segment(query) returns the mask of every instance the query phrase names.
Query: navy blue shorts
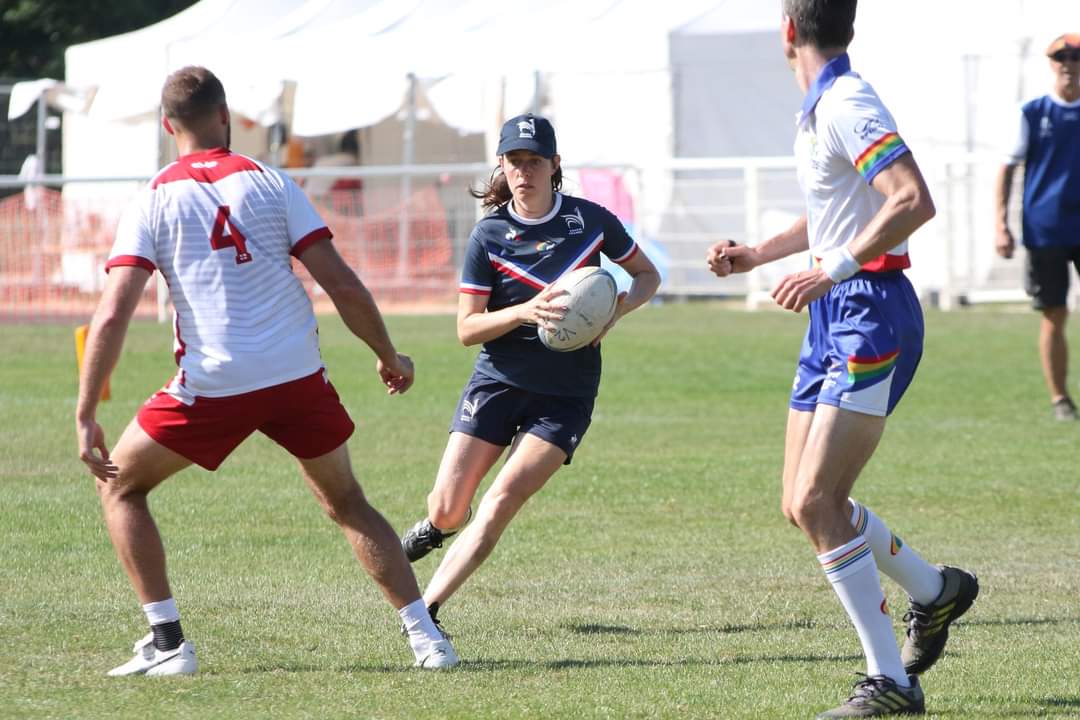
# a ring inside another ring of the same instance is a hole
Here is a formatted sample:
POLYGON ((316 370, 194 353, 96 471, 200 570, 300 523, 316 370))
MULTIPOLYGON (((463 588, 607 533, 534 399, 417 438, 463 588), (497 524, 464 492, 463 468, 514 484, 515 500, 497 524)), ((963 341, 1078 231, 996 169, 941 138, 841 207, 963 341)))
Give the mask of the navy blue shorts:
POLYGON ((518 433, 532 434, 561 448, 568 455, 564 464, 570 464, 573 455, 589 427, 595 398, 547 395, 517 388, 475 372, 463 389, 449 432, 460 432, 497 445, 509 446, 518 433))
POLYGON ((810 321, 800 356, 789 407, 802 411, 812 411, 821 403, 875 416, 886 416, 891 413, 912 381, 922 355, 924 330, 922 310, 911 284, 901 271, 881 273, 861 272, 836 286, 809 306, 810 321))

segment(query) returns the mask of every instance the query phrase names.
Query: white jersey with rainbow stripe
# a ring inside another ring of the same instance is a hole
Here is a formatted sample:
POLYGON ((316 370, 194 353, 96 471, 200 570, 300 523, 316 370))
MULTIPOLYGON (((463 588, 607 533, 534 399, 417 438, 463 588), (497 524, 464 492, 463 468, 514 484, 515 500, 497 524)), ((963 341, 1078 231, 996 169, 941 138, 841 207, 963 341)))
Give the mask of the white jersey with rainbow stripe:
POLYGON ((322 368, 315 315, 306 292, 292 270, 291 259, 316 242, 330 238, 331 233, 303 193, 290 178, 252 159, 221 148, 182 157, 158 173, 122 217, 106 268, 135 266, 163 273, 175 310, 175 357, 180 370, 164 390, 188 405, 198 396, 217 397, 237 395, 305 377, 322 368))
MULTIPOLYGON (((847 245, 866 227, 884 204, 886 198, 870 185, 874 177, 891 163, 910 151, 897 132, 896 123, 871 86, 851 70, 848 56, 844 54, 830 60, 810 88, 798 117, 795 147, 798 179, 806 200, 810 252, 817 258, 826 251, 847 245)), ((864 270, 883 271, 910 268, 906 239, 885 254, 865 264, 864 270)))

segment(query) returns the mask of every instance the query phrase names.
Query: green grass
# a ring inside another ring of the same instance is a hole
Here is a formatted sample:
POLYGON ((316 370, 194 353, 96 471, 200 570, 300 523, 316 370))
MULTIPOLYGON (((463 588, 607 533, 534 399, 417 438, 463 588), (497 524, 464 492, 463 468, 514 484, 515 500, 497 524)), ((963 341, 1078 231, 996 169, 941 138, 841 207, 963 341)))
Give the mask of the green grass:
MULTIPOLYGON (((105 678, 102 672, 127 658, 130 642, 145 632, 141 612, 109 545, 90 478, 76 460, 72 417, 76 388, 70 327, 0 326, 0 540, 0 718, 199 718, 804 718, 841 700, 862 661, 857 640, 805 541, 780 516, 778 495, 786 401, 805 318, 776 312, 746 314, 709 304, 649 307, 625 320, 605 344, 606 371, 592 427, 577 457, 521 513, 490 560, 448 604, 442 615, 466 664, 445 675, 416 672, 394 615, 353 560, 342 537, 309 496, 287 455, 263 437, 250 439, 214 474, 189 469, 152 494, 187 634, 198 646, 203 671, 196 677, 159 681, 105 678)), ((1080 717, 1080 470, 1080 428, 1052 422, 1035 355, 1036 318, 1027 312, 930 313, 924 365, 854 492, 929 559, 973 568, 981 578, 984 594, 955 632, 946 656, 923 680, 932 718, 1080 717)), ((324 354, 334 382, 359 427, 349 446, 366 493, 399 530, 421 516, 454 405, 475 353, 456 344, 451 317, 394 317, 389 320, 396 342, 418 362, 418 383, 405 397, 386 398, 376 380, 372 357, 333 317, 321 320, 324 354)), ((112 442, 140 404, 170 376, 169 326, 134 325, 100 419, 112 442)), ((906 602, 900 590, 885 581, 897 622, 906 602)), ((415 566, 423 584, 434 570, 437 556, 415 566)))

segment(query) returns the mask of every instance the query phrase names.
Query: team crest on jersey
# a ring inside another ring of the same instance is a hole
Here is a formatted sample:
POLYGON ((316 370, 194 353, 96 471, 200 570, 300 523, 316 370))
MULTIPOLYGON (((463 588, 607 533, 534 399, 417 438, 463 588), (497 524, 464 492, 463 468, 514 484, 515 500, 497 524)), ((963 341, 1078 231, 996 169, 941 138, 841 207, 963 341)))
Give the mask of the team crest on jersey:
POLYGON ((533 118, 518 121, 519 138, 527 138, 531 139, 535 137, 535 126, 533 118))
POLYGON ((574 213, 561 215, 562 219, 567 223, 567 230, 569 235, 578 235, 583 233, 585 224, 580 208, 576 208, 574 213))
POLYGON ((865 141, 873 137, 877 137, 886 133, 884 126, 880 119, 871 117, 860 121, 855 125, 854 130, 859 139, 865 141))
POLYGON ((1049 117, 1044 115, 1041 119, 1039 134, 1040 138, 1048 138, 1052 135, 1053 127, 1049 117))
POLYGON ((476 403, 469 400, 464 400, 462 404, 462 412, 460 418, 461 422, 472 422, 476 411, 478 408, 476 403))
POLYGON ((822 390, 827 390, 838 385, 842 374, 843 367, 841 364, 834 362, 830 367, 822 384, 822 390))
POLYGON ((813 130, 808 130, 800 140, 804 148, 811 167, 819 171, 824 171, 826 163, 823 158, 817 136, 813 130))

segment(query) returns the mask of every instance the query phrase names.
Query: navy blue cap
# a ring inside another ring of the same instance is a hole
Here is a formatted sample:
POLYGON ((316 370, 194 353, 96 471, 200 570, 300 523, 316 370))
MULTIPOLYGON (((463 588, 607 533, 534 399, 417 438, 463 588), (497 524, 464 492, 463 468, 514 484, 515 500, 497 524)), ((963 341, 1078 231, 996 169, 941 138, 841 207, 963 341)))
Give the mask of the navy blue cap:
POLYGON ((552 158, 556 153, 556 141, 554 129, 551 124, 546 118, 529 113, 512 118, 505 123, 501 129, 499 145, 496 154, 500 156, 514 150, 527 150, 546 158, 552 158))

